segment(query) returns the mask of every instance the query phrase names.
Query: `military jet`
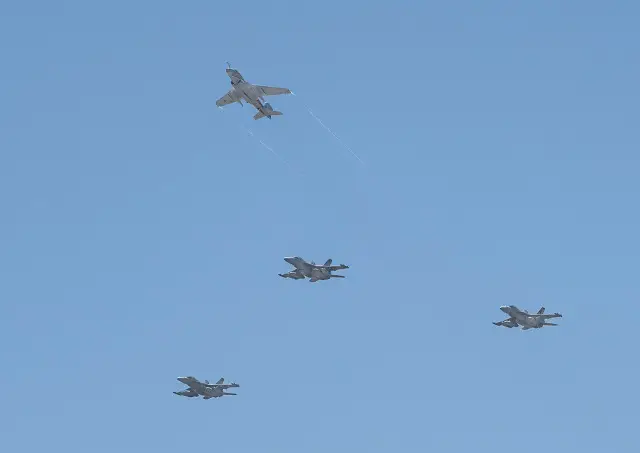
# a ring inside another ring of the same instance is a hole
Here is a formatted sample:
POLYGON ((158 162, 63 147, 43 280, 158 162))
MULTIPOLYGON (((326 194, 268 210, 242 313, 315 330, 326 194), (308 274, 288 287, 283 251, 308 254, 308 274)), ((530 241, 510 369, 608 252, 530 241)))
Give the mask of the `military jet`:
POLYGON ((206 379, 203 383, 191 376, 186 377, 178 377, 177 380, 189 387, 188 389, 173 393, 180 396, 191 397, 203 396, 203 399, 208 400, 206 399, 221 397, 227 395, 238 395, 234 393, 225 392, 224 389, 240 387, 237 383, 224 384, 224 378, 220 378, 215 384, 211 384, 206 379))
POLYGON ((510 328, 521 326, 521 330, 527 330, 533 328, 541 328, 545 326, 556 326, 558 324, 546 322, 547 319, 561 317, 563 316, 558 313, 548 314, 544 314, 546 308, 542 306, 536 314, 529 314, 527 310, 522 310, 514 305, 507 305, 499 307, 502 311, 509 315, 508 319, 498 322, 492 323, 495 325, 510 328))
POLYGON ((346 278, 341 275, 333 275, 332 272, 337 270, 346 269, 350 267, 343 264, 336 266, 332 266, 332 259, 327 260, 324 265, 316 265, 313 261, 309 263, 300 257, 285 257, 284 260, 295 267, 295 269, 287 273, 278 275, 284 278, 301 279, 310 278, 309 282, 315 282, 319 280, 328 280, 331 278, 346 278))
POLYGON ((264 103, 264 96, 271 96, 291 93, 290 89, 284 88, 256 85, 251 84, 244 79, 240 72, 230 67, 228 62, 226 72, 230 79, 232 87, 225 95, 216 101, 216 105, 220 107, 237 102, 241 105, 243 100, 255 107, 259 111, 253 118, 257 120, 266 116, 269 120, 274 115, 282 115, 282 112, 275 111, 269 103, 264 103))

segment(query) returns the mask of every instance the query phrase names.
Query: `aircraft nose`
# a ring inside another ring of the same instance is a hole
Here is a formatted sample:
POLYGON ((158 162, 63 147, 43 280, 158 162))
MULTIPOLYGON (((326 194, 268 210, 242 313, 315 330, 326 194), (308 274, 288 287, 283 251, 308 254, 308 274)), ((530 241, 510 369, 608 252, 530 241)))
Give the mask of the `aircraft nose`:
POLYGON ((504 305, 500 307, 500 310, 506 313, 510 312, 509 311, 509 307, 505 305, 504 305))
POLYGON ((294 257, 285 257, 284 260, 285 261, 290 264, 293 264, 294 260, 294 257))

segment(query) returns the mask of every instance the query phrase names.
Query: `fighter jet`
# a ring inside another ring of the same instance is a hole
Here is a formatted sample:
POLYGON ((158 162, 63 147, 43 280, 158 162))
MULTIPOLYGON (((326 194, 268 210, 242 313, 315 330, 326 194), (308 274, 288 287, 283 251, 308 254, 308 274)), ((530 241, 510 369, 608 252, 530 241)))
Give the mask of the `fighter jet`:
POLYGON ((177 380, 189 387, 188 389, 173 393, 180 396, 191 397, 203 396, 203 399, 208 400, 206 399, 221 397, 227 395, 238 395, 235 393, 224 392, 225 389, 239 387, 237 383, 224 384, 224 378, 220 378, 215 384, 211 384, 206 379, 204 383, 191 376, 187 377, 178 377, 177 380))
POLYGON ((277 274, 284 278, 301 279, 310 278, 309 282, 315 282, 319 280, 328 280, 331 278, 346 278, 341 275, 333 275, 332 272, 337 270, 346 269, 350 267, 343 264, 336 266, 331 266, 332 259, 327 260, 324 265, 316 265, 313 261, 309 263, 300 257, 285 257, 284 260, 295 267, 295 269, 285 274, 277 274))
POLYGON ((264 103, 264 96, 268 96, 284 94, 291 94, 290 90, 286 88, 272 87, 268 86, 254 85, 245 80, 238 70, 230 68, 229 62, 226 72, 230 79, 232 87, 225 95, 216 101, 216 105, 220 107, 237 102, 241 105, 243 100, 255 107, 259 111, 253 118, 257 120, 266 116, 269 120, 274 115, 282 115, 282 112, 275 111, 269 103, 264 103))
POLYGON ((502 311, 509 315, 508 319, 498 322, 492 323, 495 325, 510 328, 521 326, 521 330, 527 330, 533 328, 541 328, 544 326, 556 326, 558 324, 546 322, 547 319, 561 317, 563 316, 558 313, 548 314, 544 314, 545 307, 541 307, 539 311, 535 314, 529 314, 527 310, 521 310, 514 305, 507 305, 499 307, 502 311))

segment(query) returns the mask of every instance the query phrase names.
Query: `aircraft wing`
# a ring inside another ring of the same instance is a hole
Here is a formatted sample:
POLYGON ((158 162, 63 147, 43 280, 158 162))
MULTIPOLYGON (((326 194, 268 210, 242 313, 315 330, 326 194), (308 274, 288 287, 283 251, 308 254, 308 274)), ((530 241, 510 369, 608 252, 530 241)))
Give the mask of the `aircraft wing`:
POLYGON ((216 106, 221 107, 236 102, 237 100, 234 94, 234 90, 232 89, 219 99, 216 102, 216 106))
POLYGON ((177 392, 173 392, 176 394, 181 396, 190 397, 194 397, 198 396, 198 394, 194 389, 190 388, 187 389, 182 391, 177 392))
POLYGON ((285 274, 277 274, 280 276, 284 278, 300 279, 304 279, 305 277, 301 273, 294 270, 295 271, 291 271, 285 274))
POLYGON ((325 268, 332 272, 335 271, 344 269, 348 269, 349 267, 345 265, 340 265, 336 266, 328 266, 325 268))
POLYGON ((286 94, 290 94, 291 92, 290 90, 286 88, 274 87, 255 85, 255 86, 261 94, 263 96, 268 96, 286 94))
POLYGON ((492 323, 497 326, 503 326, 508 328, 512 328, 517 326, 518 325, 515 321, 515 318, 509 318, 502 321, 492 323))

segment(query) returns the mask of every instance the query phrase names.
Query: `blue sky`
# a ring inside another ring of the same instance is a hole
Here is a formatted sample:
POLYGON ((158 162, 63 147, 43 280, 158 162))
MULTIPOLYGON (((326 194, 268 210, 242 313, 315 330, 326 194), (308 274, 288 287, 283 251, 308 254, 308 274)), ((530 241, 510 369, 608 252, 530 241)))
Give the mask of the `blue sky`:
POLYGON ((213 451, 230 453, 419 452, 567 452, 638 452, 637 413, 640 228, 638 164, 639 6, 631 2, 335 2, 128 1, 90 2, 11 2, 0 7, 0 184, 2 395, 0 402, 0 450, 20 452, 138 452, 213 451), (215 101, 231 87, 224 71, 227 59, 252 83, 289 87, 297 94, 268 99, 285 116, 255 122, 251 106, 215 109, 215 101), (346 279, 312 284, 277 277, 290 268, 281 258, 291 255, 350 264, 346 279), (561 327, 525 332, 494 327, 490 322, 503 319, 500 304, 562 312, 561 327), (206 401, 176 397, 177 376, 187 374, 214 381, 222 376, 239 383, 238 396, 206 401), (308 107, 364 160, 363 165, 309 114, 308 107), (259 143, 269 145, 288 165, 259 143))

